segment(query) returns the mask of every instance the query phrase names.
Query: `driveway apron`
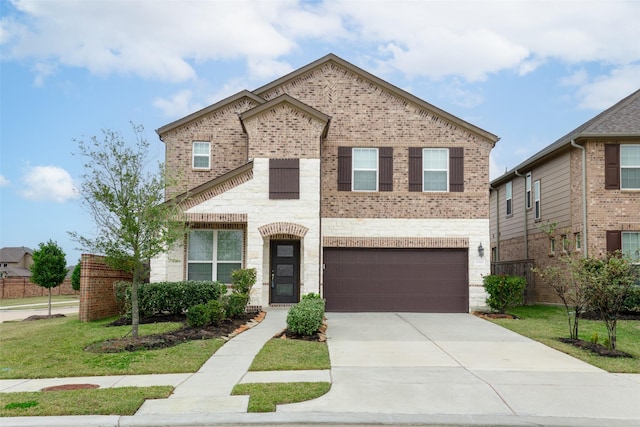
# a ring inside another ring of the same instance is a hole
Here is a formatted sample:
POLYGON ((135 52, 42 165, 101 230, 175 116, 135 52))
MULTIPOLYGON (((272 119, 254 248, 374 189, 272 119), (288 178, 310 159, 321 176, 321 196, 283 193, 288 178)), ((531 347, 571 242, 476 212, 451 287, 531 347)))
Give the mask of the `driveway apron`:
POLYGON ((469 314, 375 313, 328 313, 328 342, 331 359, 333 385, 328 394, 313 401, 278 406, 278 412, 315 412, 400 414, 565 417, 640 420, 640 385, 627 376, 611 374, 539 343, 469 314))

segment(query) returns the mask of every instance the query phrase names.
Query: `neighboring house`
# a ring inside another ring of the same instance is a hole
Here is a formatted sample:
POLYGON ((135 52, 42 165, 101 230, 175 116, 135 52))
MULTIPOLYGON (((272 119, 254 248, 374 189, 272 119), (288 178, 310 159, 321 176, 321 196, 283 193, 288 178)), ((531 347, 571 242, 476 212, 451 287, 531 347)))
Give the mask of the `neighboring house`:
POLYGON ((30 248, 24 247, 5 247, 0 249, 0 271, 2 277, 25 277, 27 278, 31 276, 30 267, 33 263, 33 259, 32 256, 33 252, 30 248))
MULTIPOLYGON (((640 262, 640 89, 558 140, 491 183, 491 243, 492 261, 497 262, 531 259, 537 267, 545 267, 557 263, 558 258, 569 252, 599 257, 619 249, 640 262)), ((535 278, 534 299, 538 302, 558 302, 557 296, 548 285, 535 278)))
POLYGON ((331 54, 251 92, 246 90, 156 130, 166 146, 166 169, 179 183, 166 189, 166 199, 179 202, 191 226, 184 242, 151 263, 151 282, 192 279, 230 282, 230 271, 242 267, 257 269, 258 282, 251 292, 251 304, 261 306, 297 303, 302 295, 313 292, 325 297, 328 311, 384 311, 465 312, 485 304, 482 276, 490 272, 489 256, 482 256, 489 241, 489 154, 498 138, 384 81, 331 54))

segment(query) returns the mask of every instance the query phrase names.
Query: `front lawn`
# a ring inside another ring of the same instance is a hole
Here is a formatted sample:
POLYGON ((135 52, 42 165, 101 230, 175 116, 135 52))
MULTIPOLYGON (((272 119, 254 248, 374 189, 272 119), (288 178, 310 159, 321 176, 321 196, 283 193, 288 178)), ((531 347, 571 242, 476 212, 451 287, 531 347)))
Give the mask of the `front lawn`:
MULTIPOLYGON (((617 349, 635 356, 631 358, 615 358, 599 356, 590 351, 577 348, 572 345, 560 342, 558 338, 569 338, 569 331, 564 307, 536 305, 530 306, 516 307, 508 310, 509 313, 516 315, 519 319, 492 319, 491 321, 524 336, 531 338, 609 372, 626 373, 640 373, 640 320, 630 320, 618 321, 617 332, 617 349)), ((606 328, 603 321, 579 319, 579 338, 585 341, 591 341, 597 332, 598 343, 602 343, 607 336, 606 328)))
POLYGON ((308 341, 292 339, 279 339, 275 338, 268 341, 263 347, 255 358, 249 370, 254 371, 307 370, 330 369, 330 362, 328 348, 325 342, 308 341))
MULTIPOLYGON (((23 309, 26 307, 19 307, 28 304, 30 309, 41 308, 48 308, 48 296, 39 296, 37 297, 33 297, 9 299, 4 299, 0 300, 0 308, 5 309, 23 309)), ((52 307, 58 307, 77 306, 79 302, 79 295, 52 295, 51 302, 52 300, 52 307)))
MULTIPOLYGON (((6 322, 0 324, 0 379, 116 375, 131 374, 176 373, 195 372, 224 342, 220 339, 214 339, 191 341, 165 349, 115 353, 92 353, 84 350, 88 345, 110 339, 124 337, 130 333, 131 326, 105 327, 112 319, 90 322, 80 322, 75 314, 67 317, 25 322, 6 322)), ((159 333, 181 328, 182 323, 157 323, 140 325, 140 335, 159 333)))
POLYGON ((272 412, 276 410, 276 405, 280 404, 295 403, 310 400, 321 396, 325 394, 329 391, 331 384, 327 382, 301 382, 299 383, 267 383, 239 384, 234 387, 231 395, 250 395, 248 408, 248 412, 272 412))

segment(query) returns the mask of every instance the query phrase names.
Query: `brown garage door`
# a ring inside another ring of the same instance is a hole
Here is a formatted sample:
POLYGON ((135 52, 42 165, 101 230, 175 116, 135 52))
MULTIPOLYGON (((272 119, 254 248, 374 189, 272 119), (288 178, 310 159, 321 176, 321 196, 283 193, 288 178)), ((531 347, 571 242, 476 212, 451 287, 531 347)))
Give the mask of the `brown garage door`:
POLYGON ((468 312, 468 258, 466 249, 396 249, 324 248, 324 293, 327 311, 378 312, 468 312))

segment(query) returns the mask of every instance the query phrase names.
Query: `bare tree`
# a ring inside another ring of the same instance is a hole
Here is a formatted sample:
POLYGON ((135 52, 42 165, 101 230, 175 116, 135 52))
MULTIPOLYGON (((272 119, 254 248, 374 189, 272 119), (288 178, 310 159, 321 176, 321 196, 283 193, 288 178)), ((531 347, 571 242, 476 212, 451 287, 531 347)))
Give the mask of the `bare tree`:
POLYGON ((143 280, 144 264, 155 256, 167 251, 172 244, 184 235, 185 225, 176 203, 164 202, 164 190, 166 182, 163 164, 159 163, 156 170, 149 171, 149 144, 144 135, 144 127, 132 125, 135 143, 128 146, 120 133, 110 130, 103 130, 101 140, 94 136, 87 140, 78 140, 80 154, 85 160, 81 189, 82 202, 93 218, 96 226, 96 237, 81 236, 74 232, 69 233, 83 248, 105 256, 106 263, 113 268, 127 271, 132 274, 132 336, 137 338, 139 321, 138 296, 138 286, 143 280))

